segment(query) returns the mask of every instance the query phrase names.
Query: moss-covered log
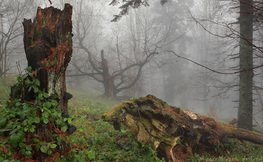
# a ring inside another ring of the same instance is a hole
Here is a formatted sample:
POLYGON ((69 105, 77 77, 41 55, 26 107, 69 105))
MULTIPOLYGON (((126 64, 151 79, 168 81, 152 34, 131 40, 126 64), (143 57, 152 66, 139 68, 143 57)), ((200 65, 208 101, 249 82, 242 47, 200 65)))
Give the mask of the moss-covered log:
POLYGON ((115 128, 120 129, 120 124, 124 124, 129 129, 130 129, 137 140, 142 143, 150 144, 153 149, 158 149, 165 153, 167 161, 176 161, 176 156, 174 155, 173 148, 180 143, 188 143, 187 152, 192 155, 192 148, 197 147, 206 146, 214 147, 221 143, 228 142, 227 138, 237 138, 237 139, 250 141, 259 144, 263 144, 263 136, 257 133, 241 129, 236 128, 230 125, 225 125, 215 121, 214 119, 208 116, 200 115, 171 106, 152 95, 148 95, 148 96, 122 103, 110 112, 103 115, 104 119, 109 122, 112 122, 115 128))

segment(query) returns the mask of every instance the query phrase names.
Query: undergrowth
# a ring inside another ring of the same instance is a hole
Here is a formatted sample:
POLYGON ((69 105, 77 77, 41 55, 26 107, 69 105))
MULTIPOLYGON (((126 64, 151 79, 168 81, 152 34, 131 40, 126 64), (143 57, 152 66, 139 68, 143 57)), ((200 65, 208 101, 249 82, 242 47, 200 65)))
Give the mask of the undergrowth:
POLYGON ((132 136, 131 132, 124 129, 122 131, 118 131, 114 130, 112 125, 108 123, 101 120, 101 115, 113 109, 119 102, 113 100, 107 99, 97 96, 92 95, 85 92, 77 91, 73 90, 73 88, 69 88, 69 92, 73 94, 73 98, 69 102, 69 114, 73 114, 74 118, 75 119, 71 122, 78 128, 76 132, 70 136, 70 141, 75 145, 73 148, 72 160, 93 161, 162 161, 157 158, 156 152, 151 149, 148 145, 140 145, 132 136))
MULTIPOLYGON (((55 109, 57 103, 55 99, 49 98, 47 93, 43 92, 38 89, 40 82, 37 80, 25 80, 28 76, 20 76, 16 78, 17 82, 14 87, 17 91, 24 90, 21 86, 25 81, 29 85, 28 89, 35 92, 36 101, 25 102, 18 98, 13 100, 9 100, 9 95, 10 91, 6 90, 11 88, 12 83, 2 78, 5 82, 0 84, 0 86, 6 93, 0 95, 6 98, 2 100, 5 106, 1 104, 0 125, 0 161, 8 161, 12 160, 23 161, 29 161, 33 158, 34 159, 42 153, 47 154, 47 160, 56 161, 143 161, 162 161, 157 158, 157 154, 149 146, 138 144, 132 136, 131 132, 124 130, 121 132, 114 130, 110 124, 105 122, 100 119, 101 114, 105 113, 114 107, 118 102, 105 99, 98 96, 87 95, 86 93, 72 90, 73 97, 69 104, 70 118, 66 119, 61 118, 61 114, 55 109), (37 136, 38 128, 42 126, 48 128, 52 133, 50 134, 52 139, 40 138, 37 136), (67 139, 66 133, 67 127, 65 122, 76 125, 78 129, 67 139), (66 147, 64 152, 59 151, 62 146, 60 146, 63 141, 67 143, 66 147), (56 123, 54 126, 50 123, 56 123), (68 143, 71 148, 68 148, 68 143)), ((32 76, 29 69, 27 75, 32 76)))
POLYGON ((226 161, 233 162, 231 161, 237 162, 241 161, 246 162, 256 162, 263 161, 263 146, 259 145, 249 142, 245 141, 241 141, 237 139, 229 139, 229 143, 221 144, 214 148, 213 153, 209 153, 205 152, 201 154, 196 153, 189 158, 189 161, 195 162, 210 161, 217 162, 226 161), (213 154, 217 154, 216 156, 213 154), (218 155, 219 152, 219 157, 218 155))
POLYGON ((34 77, 29 66, 26 71, 28 71, 25 75, 16 77, 17 82, 12 87, 12 95, 7 99, 5 104, 2 108, 0 119, 0 134, 1 138, 0 151, 0 161, 5 160, 10 160, 12 159, 24 161, 29 161, 32 159, 40 159, 46 157, 48 157, 44 159, 53 161, 59 158, 63 151, 65 151, 69 147, 67 134, 65 134, 68 128, 66 122, 70 119, 63 119, 57 107, 58 104, 56 100, 48 95, 45 91, 40 91, 40 81, 34 78, 34 77), (29 93, 32 92, 34 100, 26 101, 28 100, 23 100, 25 93, 29 93))
MULTIPOLYGON (((19 99, 14 104, 14 108, 21 110, 15 113, 9 112, 8 116, 2 114, 9 108, 3 106, 8 101, 11 86, 14 82, 13 76, 8 76, 8 78, 0 78, 0 127, 2 122, 5 127, 0 128, 0 132, 4 132, 7 127, 7 120, 12 130, 8 130, 8 135, 4 138, 0 138, 0 161, 7 159, 6 161, 10 160, 16 156, 13 155, 19 154, 29 158, 37 151, 41 151, 47 154, 51 154, 55 157, 57 157, 57 161, 80 161, 140 161, 164 161, 157 158, 157 153, 150 148, 150 146, 138 144, 132 136, 131 132, 124 128, 120 131, 114 130, 111 124, 108 123, 101 120, 101 115, 113 109, 118 103, 117 101, 109 100, 101 97, 77 90, 73 88, 68 88, 68 91, 74 96, 68 103, 70 118, 70 122, 77 127, 77 131, 70 135, 68 142, 70 143, 70 151, 65 154, 56 154, 57 140, 52 142, 38 141, 38 138, 32 138, 30 143, 24 139, 26 132, 34 132, 38 123, 46 124, 47 119, 43 118, 38 119, 35 112, 30 104, 23 104, 19 99), (10 124, 10 119, 5 118, 14 116, 18 116, 26 118, 19 121, 14 121, 10 124), (20 112, 27 108, 29 113, 27 118, 20 112), (22 122, 26 122, 27 120, 28 125, 22 125, 22 122)), ((229 139, 229 143, 213 148, 213 153, 195 153, 187 160, 192 162, 205 161, 263 161, 263 147, 249 142, 244 142, 234 139, 229 139)), ((53 101, 45 98, 43 92, 41 102, 50 102, 50 104, 47 103, 49 110, 43 110, 54 116, 54 120, 60 119, 55 110, 52 110, 52 106, 57 104, 53 101)), ((63 129, 63 123, 58 128, 63 129)), ((16 161, 25 161, 25 159, 20 159, 16 161)))

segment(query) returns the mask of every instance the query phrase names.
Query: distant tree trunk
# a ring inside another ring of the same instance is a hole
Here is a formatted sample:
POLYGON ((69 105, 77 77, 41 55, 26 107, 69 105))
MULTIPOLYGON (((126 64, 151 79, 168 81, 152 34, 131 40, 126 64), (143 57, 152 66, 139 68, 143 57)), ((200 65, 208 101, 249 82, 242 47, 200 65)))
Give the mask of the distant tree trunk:
POLYGON ((116 96, 116 94, 114 82, 114 77, 110 75, 109 70, 108 62, 107 61, 104 57, 104 52, 102 49, 101 54, 101 61, 102 73, 104 89, 104 96, 108 98, 115 98, 116 96))
MULTIPOLYGON (((72 14, 72 6, 66 3, 63 11, 62 11, 53 7, 46 8, 44 9, 38 8, 36 17, 35 17, 33 22, 30 20, 24 19, 23 25, 24 27, 24 48, 26 53, 26 57, 28 62, 28 66, 32 66, 32 72, 35 73, 37 69, 37 77, 40 81, 40 85, 41 89, 46 91, 51 97, 55 98, 58 102, 58 108, 60 112, 66 114, 68 113, 67 98, 65 97, 66 93, 66 89, 65 72, 72 55, 72 22, 71 18, 72 14)), ((32 98, 29 95, 28 98, 32 98)))
MULTIPOLYGON (((240 25, 240 49, 239 53, 240 63, 240 70, 251 69, 253 68, 253 49, 252 45, 253 33, 253 0, 240 0, 240 15, 239 19, 240 25)), ((253 70, 247 70, 249 71, 242 72, 240 73, 239 90, 239 97, 238 120, 237 125, 240 129, 241 128, 252 130, 252 126, 253 104, 253 92, 252 88, 253 84, 253 70)))

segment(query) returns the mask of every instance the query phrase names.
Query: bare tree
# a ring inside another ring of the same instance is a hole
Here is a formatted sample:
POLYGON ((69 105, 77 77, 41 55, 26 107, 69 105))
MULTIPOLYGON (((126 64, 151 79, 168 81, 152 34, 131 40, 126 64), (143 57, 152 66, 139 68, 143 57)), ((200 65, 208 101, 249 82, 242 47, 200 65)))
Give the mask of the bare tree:
POLYGON ((19 48, 21 51, 23 48, 22 43, 17 42, 16 40, 22 39, 23 32, 22 28, 22 24, 21 22, 28 12, 30 12, 30 8, 33 6, 31 1, 29 0, 2 0, 0 4, 0 38, 1 36, 0 45, 0 76, 5 75, 7 71, 11 68, 10 66, 11 62, 9 62, 8 57, 11 57, 12 54, 14 58, 14 53, 18 52, 19 48))
MULTIPOLYGON (((140 13, 140 20, 136 20, 139 25, 136 26, 136 33, 133 32, 132 25, 129 25, 128 28, 115 32, 114 36, 110 35, 111 39, 104 38, 100 40, 108 44, 100 47, 95 48, 96 44, 93 43, 97 41, 90 42, 91 37, 90 36, 91 27, 93 26, 92 22, 88 22, 83 16, 80 9, 77 22, 76 20, 75 31, 76 45, 81 52, 86 55, 86 58, 84 64, 76 63, 72 63, 79 74, 70 74, 67 76, 89 76, 103 85, 104 91, 104 96, 112 98, 116 98, 117 94, 134 86, 142 76, 143 68, 157 55, 162 52, 162 48, 168 44, 167 40, 170 35, 168 29, 165 34, 160 25, 154 23, 154 19, 148 19, 146 15, 141 15, 144 13, 140 13), (98 55, 98 48, 104 49, 98 55)), ((99 35, 95 38, 99 39, 99 35)))
MULTIPOLYGON (((224 26, 225 29, 230 32, 222 35, 212 31, 209 29, 199 21, 195 21, 204 29, 210 34, 214 36, 227 39, 231 39, 235 43, 230 46, 235 50, 229 51, 229 55, 230 57, 239 59, 239 62, 237 66, 240 69, 233 72, 220 72, 216 70, 210 70, 218 74, 227 74, 231 75, 235 74, 239 74, 239 82, 237 78, 238 84, 234 81, 226 86, 228 90, 238 86, 239 97, 238 120, 238 126, 244 128, 248 129, 252 129, 253 109, 253 81, 254 76, 253 71, 258 68, 262 67, 263 65, 253 66, 253 57, 258 56, 256 57, 261 58, 262 52, 262 48, 260 43, 260 39, 255 39, 253 31, 257 31, 261 29, 262 7, 262 0, 240 0, 238 1, 219 1, 223 5, 227 6, 225 12, 228 13, 231 9, 233 14, 239 15, 239 17, 231 17, 234 18, 238 18, 238 22, 227 22, 227 21, 219 23, 212 20, 210 22, 224 26), (237 47, 239 47, 238 56, 230 52, 236 51, 237 47), (231 5, 229 8, 229 3, 233 3, 231 5)), ((121 11, 119 15, 115 16, 114 22, 127 13, 129 7, 136 8, 140 6, 140 4, 146 4, 147 6, 147 1, 138 1, 128 1, 124 2, 120 7, 121 11)), ((118 0, 113 0, 111 4, 117 4, 118 0)), ((169 0, 161 0, 162 5, 169 0)), ((205 67, 205 65, 199 63, 200 66, 205 67)), ((191 60, 191 62, 196 62, 191 60)))

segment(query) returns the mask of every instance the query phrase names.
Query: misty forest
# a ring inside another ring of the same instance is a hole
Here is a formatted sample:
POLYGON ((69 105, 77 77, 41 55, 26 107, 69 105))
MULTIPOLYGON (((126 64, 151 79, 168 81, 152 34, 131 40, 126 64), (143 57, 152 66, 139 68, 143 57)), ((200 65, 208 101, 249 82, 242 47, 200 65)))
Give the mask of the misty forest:
POLYGON ((0 0, 0 161, 28 161, 32 162, 67 161, 79 162, 84 161, 165 161, 169 162, 182 161, 263 161, 263 59, 263 15, 263 0, 0 0))

